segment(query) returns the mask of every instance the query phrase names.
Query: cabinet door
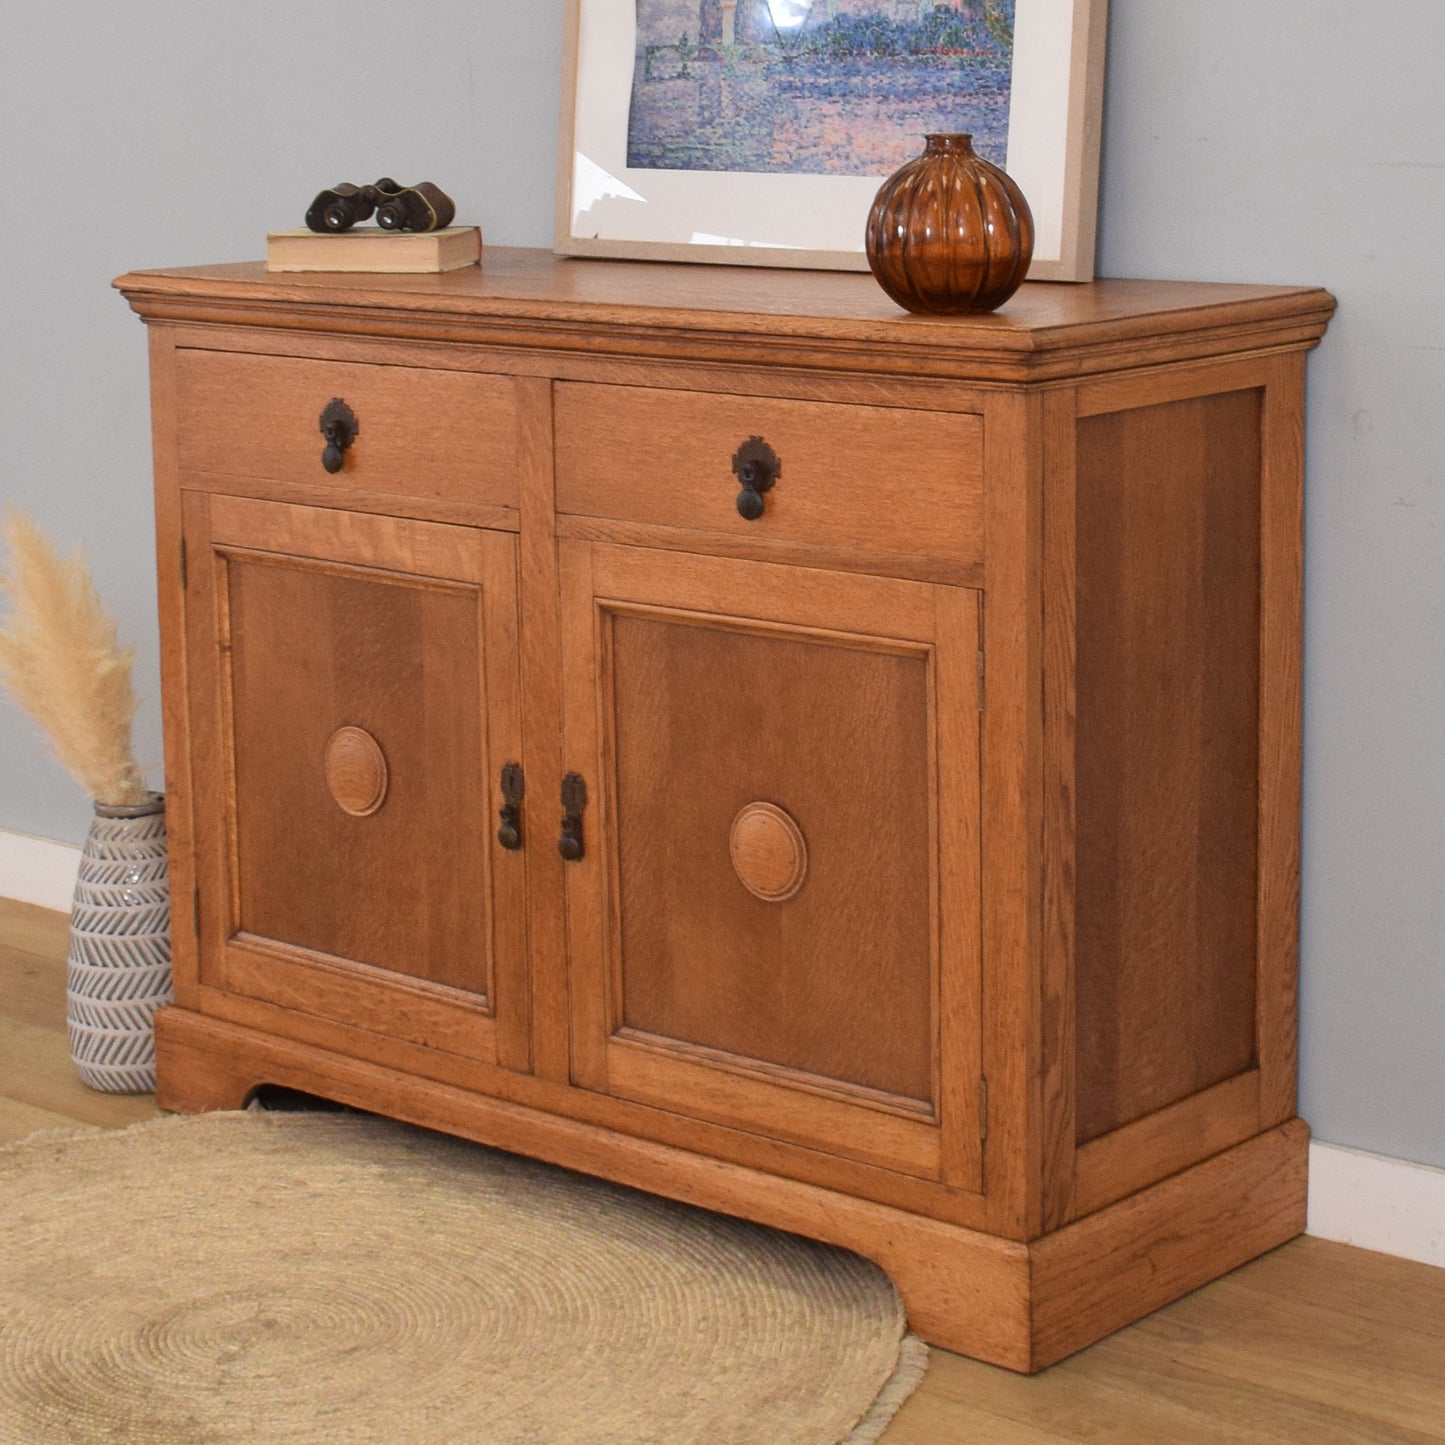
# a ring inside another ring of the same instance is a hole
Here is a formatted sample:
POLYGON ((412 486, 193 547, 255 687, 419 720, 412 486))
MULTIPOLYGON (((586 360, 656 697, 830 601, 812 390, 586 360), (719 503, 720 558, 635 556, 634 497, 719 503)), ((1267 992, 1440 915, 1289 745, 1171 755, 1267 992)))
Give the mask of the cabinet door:
POLYGON ((207 988, 300 1012, 334 1048, 352 1049, 357 1029, 519 1070, 528 1067, 523 854, 500 849, 495 835, 503 764, 519 760, 515 537, 470 528, 193 493, 187 501, 187 630, 200 906, 202 1003, 207 988))
POLYGON ((978 594, 948 587, 581 542, 562 543, 565 756, 587 783, 582 858, 567 867, 576 1083, 596 1091, 961 1188, 979 1187, 978 594))

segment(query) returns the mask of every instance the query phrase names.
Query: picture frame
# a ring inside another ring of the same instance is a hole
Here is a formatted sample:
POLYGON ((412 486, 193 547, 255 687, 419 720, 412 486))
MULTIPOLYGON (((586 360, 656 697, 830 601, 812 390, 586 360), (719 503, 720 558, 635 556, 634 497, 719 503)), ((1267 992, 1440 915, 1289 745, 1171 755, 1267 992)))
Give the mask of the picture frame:
MULTIPOLYGON (((1093 279, 1107 0, 809 0, 569 0, 566 21, 555 248, 562 255, 866 271, 863 236, 867 212, 882 180, 923 149, 923 135, 902 128, 930 104, 945 119, 980 115, 997 130, 996 79, 1003 67, 1007 156, 981 152, 1004 166, 1028 198, 1037 230, 1030 280, 1086 281, 1093 279), (836 62, 836 47, 877 31, 907 46, 925 24, 957 30, 1003 13, 1013 22, 1003 62, 984 44, 907 59, 855 50, 836 62), (857 123, 853 95, 870 96, 875 121, 857 123), (934 91, 921 102, 905 87, 921 77, 934 91)), ((942 124, 932 129, 972 130, 972 124, 942 124)))

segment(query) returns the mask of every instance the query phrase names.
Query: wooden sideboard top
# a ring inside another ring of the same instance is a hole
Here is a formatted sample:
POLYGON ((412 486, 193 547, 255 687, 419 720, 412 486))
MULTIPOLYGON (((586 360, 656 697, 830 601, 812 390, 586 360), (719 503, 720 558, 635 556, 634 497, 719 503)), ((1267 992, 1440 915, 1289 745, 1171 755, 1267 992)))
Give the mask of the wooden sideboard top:
POLYGON ((268 273, 261 262, 131 272, 114 283, 147 320, 253 325, 505 346, 534 346, 700 359, 826 366, 831 369, 1004 380, 1038 380, 1247 351, 1296 349, 1317 343, 1334 309, 1334 298, 1320 288, 1138 280, 1026 284, 999 312, 965 317, 913 317, 892 304, 868 274, 563 258, 542 250, 491 247, 480 266, 438 274, 268 273))

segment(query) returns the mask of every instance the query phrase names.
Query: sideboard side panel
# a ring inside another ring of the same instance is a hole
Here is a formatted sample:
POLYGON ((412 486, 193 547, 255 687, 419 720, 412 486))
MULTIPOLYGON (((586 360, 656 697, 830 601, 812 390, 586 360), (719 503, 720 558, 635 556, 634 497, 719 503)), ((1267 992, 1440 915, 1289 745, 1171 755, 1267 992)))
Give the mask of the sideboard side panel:
POLYGON ((1255 1061, 1259 739, 1260 515, 1262 391, 1249 388, 1084 417, 1078 427, 1076 522, 1077 601, 1075 962, 1077 1141, 1085 1143, 1249 1070, 1255 1061))

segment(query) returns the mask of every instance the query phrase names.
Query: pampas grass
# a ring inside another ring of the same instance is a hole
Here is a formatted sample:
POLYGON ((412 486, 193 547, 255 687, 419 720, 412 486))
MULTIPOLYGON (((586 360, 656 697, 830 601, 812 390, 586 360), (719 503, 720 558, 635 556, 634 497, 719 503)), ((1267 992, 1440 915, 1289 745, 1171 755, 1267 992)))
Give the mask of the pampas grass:
POLYGON ((0 632, 0 677, 18 703, 40 725, 60 763, 99 803, 129 807, 144 801, 148 792, 132 751, 131 732, 135 706, 132 682, 133 649, 119 647, 115 621, 102 605, 80 553, 63 560, 52 549, 32 517, 7 509, 3 531, 10 559, 9 573, 0 575, 0 585, 12 608, 0 632))

